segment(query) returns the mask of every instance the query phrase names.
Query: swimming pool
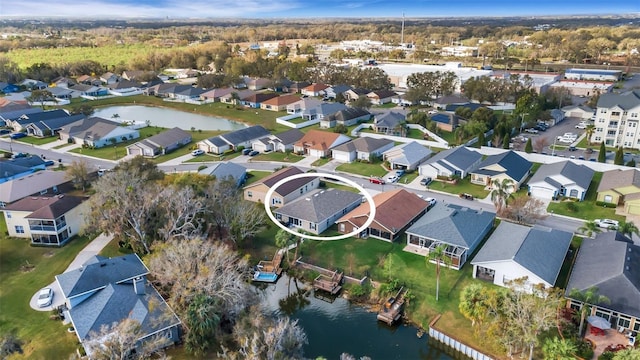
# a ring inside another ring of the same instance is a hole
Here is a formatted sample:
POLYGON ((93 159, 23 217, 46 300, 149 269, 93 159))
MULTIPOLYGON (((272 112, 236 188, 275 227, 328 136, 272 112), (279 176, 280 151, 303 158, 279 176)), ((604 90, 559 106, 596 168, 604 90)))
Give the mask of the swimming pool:
POLYGON ((253 280, 255 281, 268 282, 276 282, 278 278, 278 274, 274 273, 261 272, 257 271, 254 273, 254 277, 253 280))

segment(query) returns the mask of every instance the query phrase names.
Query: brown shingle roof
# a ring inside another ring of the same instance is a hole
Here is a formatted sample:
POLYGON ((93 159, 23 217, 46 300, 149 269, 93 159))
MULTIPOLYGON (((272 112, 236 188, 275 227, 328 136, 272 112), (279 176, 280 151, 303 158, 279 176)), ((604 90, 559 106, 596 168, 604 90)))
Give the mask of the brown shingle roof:
POLYGON ((304 137, 294 144, 294 146, 302 147, 305 146, 312 149, 317 150, 325 150, 329 149, 330 145, 333 144, 340 135, 339 133, 333 133, 325 131, 315 130, 310 130, 304 137))
POLYGON ((598 192, 603 191, 614 189, 622 187, 634 185, 640 188, 640 171, 633 169, 624 170, 618 169, 603 172, 602 178, 597 190, 598 192))
POLYGON ((262 102, 262 104, 277 106, 287 105, 291 104, 300 100, 300 97, 299 97, 295 95, 282 95, 262 102))
POLYGON ((319 83, 315 83, 304 88, 302 89, 306 91, 311 91, 316 92, 324 90, 328 88, 330 86, 323 84, 319 83))
MULTIPOLYGON (((394 233, 403 228, 427 209, 428 203, 415 194, 402 189, 393 191, 380 193, 373 197, 374 203, 376 207, 376 213, 374 221, 394 233)), ((350 222, 360 228, 367 220, 370 209, 369 202, 365 202, 355 209, 345 215, 336 222, 338 223, 346 221, 350 222)))
MULTIPOLYGON (((297 167, 288 167, 283 169, 279 170, 268 176, 262 179, 262 181, 253 184, 247 187, 255 186, 259 184, 263 184, 269 188, 270 188, 274 185, 279 181, 285 178, 290 176, 305 173, 297 167)), ((278 187, 276 191, 280 196, 285 196, 296 190, 315 179, 316 178, 311 177, 306 178, 301 178, 292 180, 285 183, 278 187)))
POLYGON ((6 206, 4 210, 15 211, 28 211, 32 213, 25 218, 40 219, 55 219, 60 216, 63 215, 83 202, 83 198, 74 196, 62 196, 44 197, 40 196, 38 197, 27 197, 13 204, 6 206))

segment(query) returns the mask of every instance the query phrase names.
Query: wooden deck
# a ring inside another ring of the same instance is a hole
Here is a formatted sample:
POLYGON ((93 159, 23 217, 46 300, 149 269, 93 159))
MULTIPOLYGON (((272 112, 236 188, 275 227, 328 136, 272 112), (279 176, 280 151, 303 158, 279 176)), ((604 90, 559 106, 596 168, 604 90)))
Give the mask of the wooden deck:
POLYGON ((331 276, 321 274, 315 278, 313 282, 313 286, 314 290, 321 290, 329 293, 333 295, 337 294, 342 289, 341 285, 343 278, 343 273, 339 272, 336 269, 331 276))
POLYGON ((268 261, 267 260, 263 260, 258 263, 257 267, 260 272, 267 273, 274 273, 280 275, 282 272, 281 264, 283 257, 282 253, 279 251, 277 251, 272 260, 268 261))
POLYGON ((390 298, 382 307, 377 315, 377 319, 386 323, 390 326, 396 322, 402 317, 404 306, 404 295, 405 291, 403 286, 397 293, 394 297, 390 298))

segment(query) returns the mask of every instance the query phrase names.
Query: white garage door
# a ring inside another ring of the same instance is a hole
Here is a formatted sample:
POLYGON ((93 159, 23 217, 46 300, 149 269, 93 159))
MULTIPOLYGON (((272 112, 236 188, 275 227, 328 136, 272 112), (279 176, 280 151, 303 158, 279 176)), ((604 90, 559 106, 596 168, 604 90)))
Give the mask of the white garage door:
POLYGON ((550 200, 552 199, 554 195, 554 191, 553 190, 539 187, 532 187, 530 188, 531 196, 533 197, 546 200, 550 200))
POLYGON ((350 152, 338 151, 333 151, 332 154, 334 159, 343 162, 350 162, 354 160, 355 158, 355 154, 350 152))

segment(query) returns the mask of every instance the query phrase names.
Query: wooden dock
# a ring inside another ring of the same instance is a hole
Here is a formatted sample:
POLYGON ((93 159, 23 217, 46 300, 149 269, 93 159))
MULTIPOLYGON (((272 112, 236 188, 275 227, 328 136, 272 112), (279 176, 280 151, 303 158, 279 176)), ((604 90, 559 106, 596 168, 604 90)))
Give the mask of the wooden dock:
POLYGON ((321 290, 334 295, 341 291, 341 285, 343 278, 343 273, 339 272, 336 269, 331 276, 321 274, 316 277, 313 282, 313 286, 314 290, 321 290))
POLYGON ((264 260, 259 262, 257 268, 260 272, 267 273, 274 273, 280 275, 282 271, 281 264, 283 257, 282 253, 278 250, 271 261, 264 260))
POLYGON ((404 296, 405 290, 402 286, 395 296, 388 299, 377 314, 377 319, 384 322, 390 326, 396 322, 402 317, 404 306, 404 296))

